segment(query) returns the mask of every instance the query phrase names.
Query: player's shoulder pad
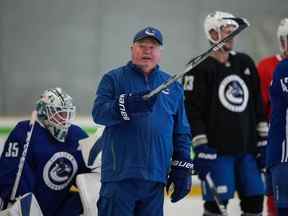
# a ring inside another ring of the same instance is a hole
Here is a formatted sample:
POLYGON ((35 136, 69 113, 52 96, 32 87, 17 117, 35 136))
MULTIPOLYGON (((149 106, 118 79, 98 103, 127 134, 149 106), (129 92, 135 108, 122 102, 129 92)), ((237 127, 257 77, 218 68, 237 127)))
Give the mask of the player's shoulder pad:
POLYGON ((286 60, 283 60, 279 63, 278 64, 276 67, 274 74, 274 79, 280 79, 284 77, 288 77, 288 59, 284 59, 286 60))
POLYGON ((72 143, 77 143, 78 146, 78 141, 80 140, 88 137, 88 134, 80 127, 78 125, 72 124, 69 128, 67 137, 66 138, 67 142, 72 143))
POLYGON ((260 58, 260 61, 258 62, 258 66, 263 66, 261 65, 266 66, 266 64, 270 64, 269 63, 274 61, 275 57, 277 58, 277 54, 276 56, 274 55, 270 56, 263 57, 261 60, 260 58))
POLYGON ((241 52, 231 51, 230 53, 231 55, 236 57, 240 59, 240 60, 252 62, 254 63, 254 60, 252 59, 253 58, 248 55, 248 54, 241 52))
POLYGON ((12 130, 9 135, 9 138, 7 139, 19 140, 17 141, 24 140, 26 139, 27 132, 30 128, 31 127, 30 125, 30 121, 28 120, 25 120, 18 122, 14 128, 12 130))

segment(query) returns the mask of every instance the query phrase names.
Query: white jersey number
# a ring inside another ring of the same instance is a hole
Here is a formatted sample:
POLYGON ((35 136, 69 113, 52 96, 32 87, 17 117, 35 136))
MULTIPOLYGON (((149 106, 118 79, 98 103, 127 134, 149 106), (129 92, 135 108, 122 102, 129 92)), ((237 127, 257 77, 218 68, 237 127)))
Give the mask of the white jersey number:
POLYGON ((17 157, 19 152, 19 143, 15 142, 11 142, 8 144, 8 148, 5 154, 5 157, 17 157))

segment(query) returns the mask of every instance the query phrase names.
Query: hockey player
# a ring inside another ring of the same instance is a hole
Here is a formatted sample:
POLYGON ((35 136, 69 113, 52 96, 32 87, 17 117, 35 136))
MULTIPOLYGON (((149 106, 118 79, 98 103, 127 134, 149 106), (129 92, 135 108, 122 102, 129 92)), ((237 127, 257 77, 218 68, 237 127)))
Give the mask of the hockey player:
MULTIPOLYGON (((269 140, 267 150, 267 165, 271 175, 271 179, 273 192, 273 197, 276 203, 277 211, 276 215, 281 216, 288 216, 288 183, 287 185, 288 167, 287 141, 288 133, 287 119, 288 97, 288 59, 286 58, 277 65, 277 66, 275 71, 273 75, 273 80, 270 88, 271 110, 271 117, 269 133, 269 140)), ((281 37, 281 42, 287 46, 288 36, 286 35, 285 37, 281 37)))
MULTIPOLYGON (((260 173, 261 163, 257 163, 257 159, 261 162, 265 147, 260 144, 265 144, 265 140, 268 130, 267 125, 264 120, 263 105, 261 100, 259 79, 256 67, 253 61, 248 55, 232 51, 234 44, 234 38, 226 42, 224 46, 211 54, 205 61, 189 72, 183 78, 185 94, 185 102, 189 120, 193 127, 193 137, 192 141, 195 154, 194 165, 202 184, 202 191, 204 202, 204 216, 221 215, 218 206, 214 200, 212 192, 206 183, 207 174, 210 174, 215 183, 222 204, 227 206, 229 199, 233 198, 235 190, 239 193, 242 215, 260 216, 262 214, 264 191, 264 185, 260 173)), ((220 40, 228 35, 238 27, 237 23, 229 18, 234 18, 233 14, 217 11, 208 15, 204 22, 204 27, 206 35, 210 43, 216 43, 220 40)))
MULTIPOLYGON (((281 21, 277 31, 277 36, 281 53, 267 57, 263 58, 259 63, 257 67, 259 74, 261 85, 261 90, 264 107, 266 119, 269 120, 271 111, 270 102, 269 89, 272 79, 274 70, 279 62, 283 59, 288 58, 288 45, 286 39, 288 35, 288 18, 281 19, 281 21)), ((272 191, 270 173, 267 168, 266 175, 266 182, 267 204, 267 210, 269 216, 276 216, 276 211, 275 204, 273 200, 273 196, 272 191)))
MULTIPOLYGON (((74 216, 79 215, 82 211, 82 207, 79 194, 69 192, 70 186, 74 183, 76 174, 90 171, 85 165, 82 155, 78 148, 78 141, 88 136, 80 127, 72 124, 75 114, 75 107, 72 102, 72 98, 60 88, 53 88, 45 91, 37 102, 36 106, 37 116, 37 120, 32 131, 21 179, 16 195, 17 197, 27 192, 33 192, 39 204, 44 216, 74 216)), ((22 155, 23 147, 26 141, 28 133, 30 129, 29 121, 20 121, 11 132, 5 143, 4 149, 0 161, 0 196, 4 203, 3 207, 5 208, 10 200, 11 192, 18 169, 19 159, 22 155)))
POLYGON ((171 76, 161 70, 158 64, 160 60, 161 46, 163 42, 162 34, 157 28, 147 27, 135 34, 131 48, 132 60, 125 65, 106 73, 99 84, 92 113, 95 123, 106 125, 102 138, 103 149, 102 156, 102 185, 99 199, 97 203, 99 215, 120 216, 132 215, 139 216, 143 215, 158 216, 163 216, 164 186, 167 181, 166 190, 173 185, 172 202, 176 202, 186 196, 190 190, 191 184, 191 171, 192 165, 190 159, 191 136, 189 124, 187 120, 184 108, 183 89, 181 85, 176 82, 157 96, 144 100, 143 95, 161 84, 171 76))

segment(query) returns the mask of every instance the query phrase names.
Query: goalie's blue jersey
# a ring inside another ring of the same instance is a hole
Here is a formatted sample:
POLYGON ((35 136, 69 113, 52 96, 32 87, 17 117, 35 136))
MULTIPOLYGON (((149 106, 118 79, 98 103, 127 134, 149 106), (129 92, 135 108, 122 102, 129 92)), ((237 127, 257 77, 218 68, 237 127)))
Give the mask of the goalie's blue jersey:
MULTIPOLYGON (((89 171, 84 162, 80 150, 78 150, 78 141, 88 136, 79 126, 72 125, 69 129, 66 141, 62 143, 53 138, 49 131, 36 122, 32 135, 27 154, 19 188, 16 196, 21 195, 27 192, 33 192, 45 216, 56 216, 60 212, 66 201, 70 199, 71 195, 70 188, 75 181, 76 174, 89 171)), ((25 144, 27 133, 30 129, 29 121, 20 121, 12 131, 5 143, 4 149, 1 156, 0 163, 0 198, 8 202, 18 169, 19 159, 22 155, 23 147, 25 144)), ((74 210, 71 206, 71 212, 67 215, 73 215, 74 210)), ((79 203, 81 208, 81 203, 79 203)))
POLYGON ((271 105, 272 111, 271 116, 271 120, 269 132, 269 137, 267 151, 267 162, 269 167, 279 163, 288 163, 288 58, 280 62, 277 66, 275 71, 273 75, 273 80, 270 89, 271 105))
POLYGON ((147 91, 154 89, 171 77, 158 67, 145 78, 142 71, 135 65, 130 62, 128 64, 113 70, 104 75, 98 87, 97 93, 92 115, 95 123, 102 124, 106 126, 101 139, 103 148, 102 155, 102 181, 106 182, 113 181, 119 181, 130 178, 142 179, 159 182, 166 182, 167 175, 170 168, 172 154, 179 154, 183 157, 190 158, 191 137, 190 132, 190 127, 186 115, 184 105, 184 94, 183 89, 180 83, 176 82, 167 89, 162 91, 157 97, 155 104, 151 113, 134 114, 130 120, 123 120, 116 106, 118 106, 118 99, 121 94, 126 94, 147 91))

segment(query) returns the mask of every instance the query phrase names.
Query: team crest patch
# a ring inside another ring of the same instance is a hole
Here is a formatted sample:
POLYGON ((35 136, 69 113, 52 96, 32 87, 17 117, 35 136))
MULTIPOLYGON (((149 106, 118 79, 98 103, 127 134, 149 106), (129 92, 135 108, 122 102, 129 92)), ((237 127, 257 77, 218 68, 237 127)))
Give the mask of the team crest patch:
POLYGON ((186 76, 184 77, 184 81, 183 86, 184 90, 192 91, 193 89, 194 76, 193 76, 189 75, 191 76, 186 76))
POLYGON ((247 106, 248 101, 249 97, 249 92, 247 87, 245 83, 239 76, 235 75, 230 75, 225 78, 221 83, 219 87, 218 94, 219 99, 222 105, 227 109, 233 112, 243 112, 247 106))
POLYGON ((78 169, 77 161, 76 160, 72 154, 65 152, 57 152, 57 153, 53 155, 45 165, 44 167, 43 174, 43 178, 46 185, 53 190, 57 190, 56 191, 64 189, 71 181, 75 175, 78 169))

